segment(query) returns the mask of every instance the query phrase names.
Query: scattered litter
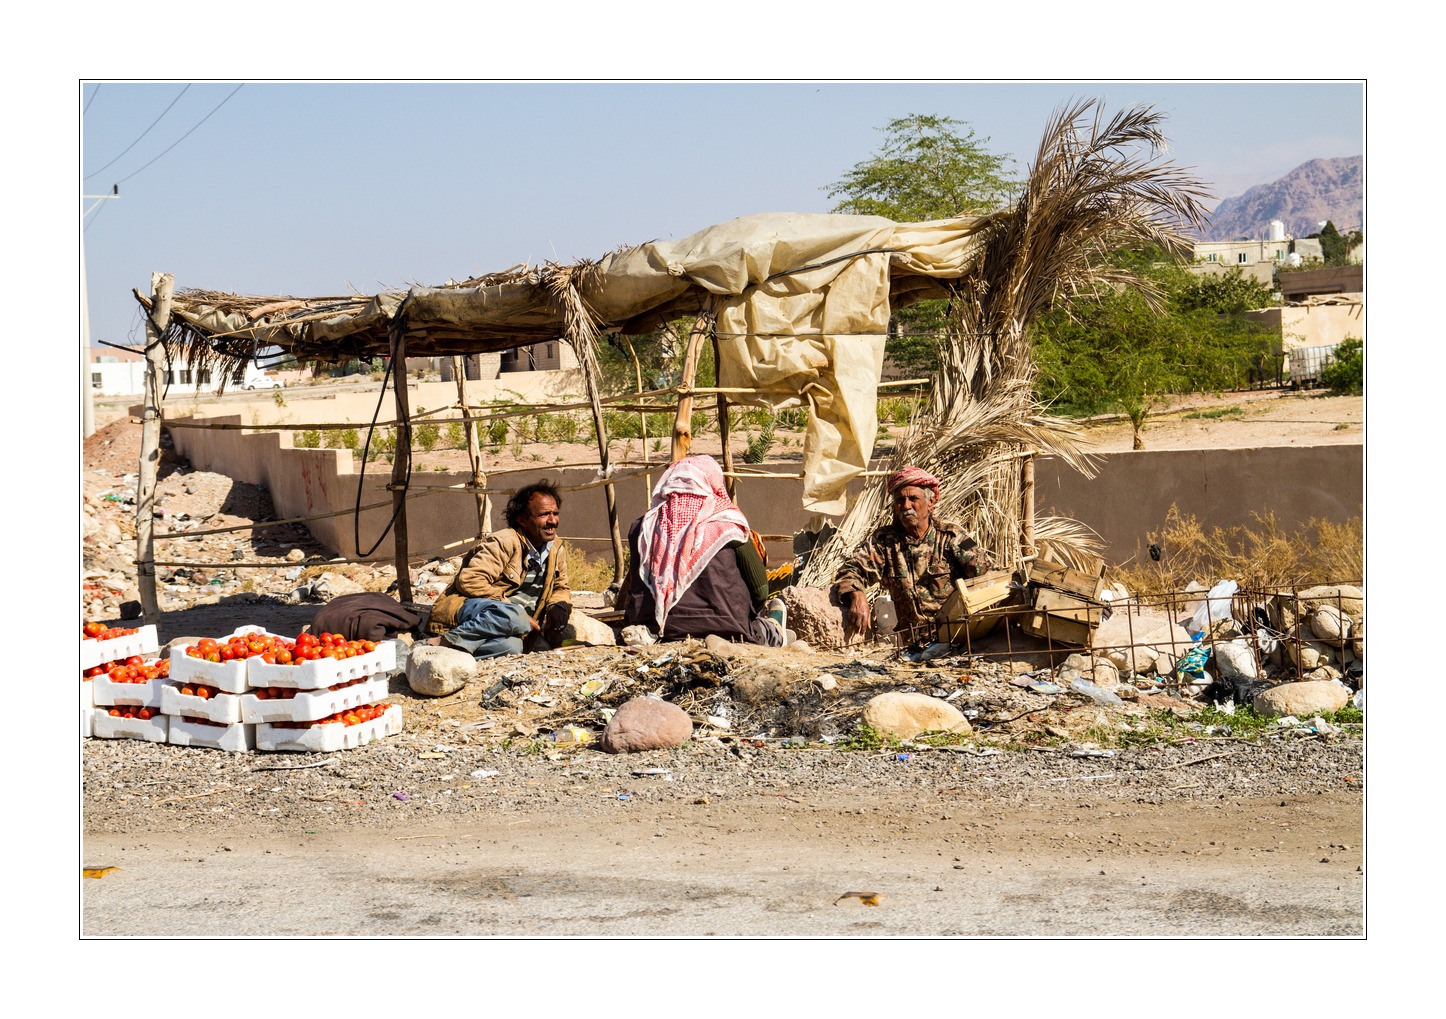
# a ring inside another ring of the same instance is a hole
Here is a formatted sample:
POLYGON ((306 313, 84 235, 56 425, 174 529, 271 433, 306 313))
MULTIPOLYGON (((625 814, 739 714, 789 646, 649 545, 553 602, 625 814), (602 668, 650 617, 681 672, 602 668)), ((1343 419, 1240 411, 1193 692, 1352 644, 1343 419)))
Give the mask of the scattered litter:
POLYGON ((1070 752, 1069 756, 1073 758, 1111 758, 1117 756, 1117 751, 1112 749, 1086 748, 1078 748, 1070 752))
POLYGON ((860 892, 852 891, 844 893, 837 898, 834 903, 835 905, 848 899, 857 898, 863 906, 876 906, 880 905, 881 893, 875 892, 860 892))
POLYGON ((708 725, 718 729, 727 730, 731 727, 731 723, 729 719, 720 715, 710 715, 705 718, 708 725))
POLYGON ((911 760, 913 755, 910 753, 900 753, 895 755, 895 760, 899 762, 907 762, 911 760))
POLYGON ((584 683, 579 692, 582 697, 588 698, 597 696, 605 689, 606 683, 600 679, 591 679, 584 683))
POLYGON ((438 759, 445 758, 445 754, 438 752, 423 752, 418 755, 419 759, 438 759))
POLYGON ((1125 704, 1117 695, 1098 686, 1089 680, 1080 677, 1072 680, 1070 689, 1087 697, 1099 704, 1117 707, 1121 707, 1125 704))
POLYGON ((631 800, 631 795, 625 792, 616 794, 616 799, 622 802, 626 802, 631 800))
POLYGON ((1063 692, 1063 688, 1052 682, 1048 681, 1039 681, 1027 683, 1028 688, 1037 693, 1044 694, 1055 694, 1063 692))
POLYGON ((499 776, 500 772, 495 770, 479 769, 470 773, 470 777, 480 779, 499 776))
POLYGON ((672 780, 670 769, 656 768, 636 770, 631 773, 635 777, 662 777, 670 781, 672 780))
POLYGON ((404 792, 399 791, 392 794, 392 798, 405 802, 410 801, 410 796, 404 792))
POLYGON ((955 691, 945 698, 946 702, 951 702, 961 696, 964 691, 961 689, 955 691))

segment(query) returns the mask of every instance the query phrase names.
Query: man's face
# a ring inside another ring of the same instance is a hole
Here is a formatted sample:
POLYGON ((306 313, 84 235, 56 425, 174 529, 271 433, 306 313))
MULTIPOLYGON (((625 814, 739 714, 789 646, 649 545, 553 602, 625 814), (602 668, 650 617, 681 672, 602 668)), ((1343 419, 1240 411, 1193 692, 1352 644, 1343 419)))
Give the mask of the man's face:
POLYGON ((913 486, 905 486, 893 494, 892 501, 893 519, 912 537, 922 537, 927 531, 935 499, 932 490, 913 486))
POLYGON ((518 529, 526 536, 533 546, 540 549, 543 545, 555 539, 559 520, 559 510, 557 502, 553 497, 542 493, 534 493, 530 498, 527 510, 521 516, 518 523, 518 529))

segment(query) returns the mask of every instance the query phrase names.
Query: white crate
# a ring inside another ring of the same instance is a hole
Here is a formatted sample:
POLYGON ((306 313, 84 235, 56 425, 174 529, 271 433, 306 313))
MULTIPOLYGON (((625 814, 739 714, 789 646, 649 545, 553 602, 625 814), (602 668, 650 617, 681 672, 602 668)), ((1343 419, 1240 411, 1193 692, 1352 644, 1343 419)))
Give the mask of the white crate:
POLYGON ((381 676, 337 690, 298 692, 294 698, 277 699, 257 697, 254 693, 243 694, 240 699, 241 721, 252 723, 266 723, 280 721, 308 721, 322 718, 348 708, 375 703, 385 699, 389 693, 389 679, 381 676))
POLYGON ((378 642, 376 651, 346 659, 323 658, 290 665, 269 664, 256 659, 252 659, 248 679, 251 688, 276 687, 303 690, 318 690, 332 687, 344 682, 391 672, 396 669, 396 650, 395 641, 378 642))
POLYGON ((327 753, 343 749, 350 749, 402 731, 402 713, 400 707, 393 705, 380 717, 357 725, 329 724, 302 729, 280 728, 263 723, 256 726, 256 749, 266 751, 291 751, 327 753))
POLYGON ((229 724, 243 721, 241 703, 243 695, 223 693, 207 698, 181 693, 181 687, 172 681, 162 686, 160 694, 160 708, 166 714, 178 718, 185 716, 203 718, 215 722, 229 724))
POLYGON ((90 738, 92 731, 94 701, 92 681, 81 681, 80 686, 80 725, 82 738, 90 738))
POLYGON ((161 708, 162 688, 166 681, 160 678, 149 680, 139 683, 116 682, 104 676, 97 676, 85 684, 93 688, 94 705, 99 706, 128 705, 161 708))
POLYGON ((213 725, 202 722, 191 722, 175 716, 170 722, 168 742, 174 745, 206 747, 235 752, 248 752, 256 749, 256 726, 240 723, 221 725, 213 725))
POLYGON ((159 649, 156 624, 147 624, 138 628, 135 634, 103 640, 80 639, 80 666, 82 670, 101 664, 121 660, 136 655, 154 655, 159 649))
POLYGON ((105 739, 128 738, 165 743, 168 738, 170 718, 163 714, 156 714, 150 720, 135 718, 129 719, 108 715, 108 708, 98 707, 92 711, 92 737, 105 739))
MULTIPOLYGON (((186 650, 190 645, 172 647, 171 654, 170 678, 181 683, 199 682, 227 693, 238 694, 246 692, 248 680, 248 665, 260 659, 237 659, 227 662, 210 662, 187 655, 186 650)), ((224 644, 233 636, 256 633, 266 637, 278 637, 257 626, 243 626, 225 637, 215 638, 219 644, 224 644)))

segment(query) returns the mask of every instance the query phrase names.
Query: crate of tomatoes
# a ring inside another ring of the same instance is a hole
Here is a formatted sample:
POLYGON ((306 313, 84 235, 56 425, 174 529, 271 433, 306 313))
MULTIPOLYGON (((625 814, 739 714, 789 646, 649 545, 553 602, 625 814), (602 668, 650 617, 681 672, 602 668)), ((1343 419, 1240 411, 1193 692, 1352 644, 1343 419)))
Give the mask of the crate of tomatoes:
POLYGON ((331 752, 353 748, 402 731, 402 711, 397 705, 373 704, 349 709, 328 717, 312 721, 263 723, 256 726, 256 749, 266 751, 331 752))
POLYGON ((248 752, 255 749, 255 726, 241 723, 226 723, 199 716, 171 716, 167 741, 173 745, 203 747, 234 752, 248 752))
POLYGON ((86 669, 82 677, 89 680, 95 706, 104 707, 123 705, 157 708, 161 706, 162 688, 169 673, 169 659, 157 658, 147 661, 137 654, 124 660, 86 669))
POLYGON ((224 693, 241 694, 247 689, 249 662, 267 654, 274 654, 276 648, 286 643, 285 638, 269 633, 257 626, 244 626, 227 636, 219 639, 202 638, 193 644, 171 647, 171 679, 178 684, 200 684, 224 693))
POLYGON ((80 655, 81 670, 139 655, 155 654, 159 648, 156 626, 152 624, 134 628, 110 627, 103 623, 91 622, 82 624, 80 655))
POLYGON ((241 720, 247 723, 313 721, 383 700, 389 695, 389 679, 384 675, 351 680, 323 690, 302 690, 284 687, 255 688, 241 697, 241 720))
POLYGON ((242 722, 241 703, 244 695, 224 692, 219 689, 199 682, 169 682, 161 688, 160 707, 165 714, 175 717, 193 717, 220 724, 229 724, 242 722))
POLYGON ((389 673, 396 668, 396 649, 393 641, 348 640, 343 636, 326 632, 315 634, 304 632, 269 656, 252 661, 248 684, 253 688, 282 688, 319 691, 334 688, 343 683, 389 673))

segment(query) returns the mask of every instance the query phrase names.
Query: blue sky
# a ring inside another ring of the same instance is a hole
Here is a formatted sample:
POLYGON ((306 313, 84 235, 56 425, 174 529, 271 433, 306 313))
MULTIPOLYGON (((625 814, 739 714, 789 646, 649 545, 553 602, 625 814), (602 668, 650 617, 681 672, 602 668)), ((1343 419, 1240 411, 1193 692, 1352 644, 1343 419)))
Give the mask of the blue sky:
POLYGON ((1279 177, 1310 158, 1363 154, 1366 91, 1361 83, 1120 82, 430 83, 127 82, 84 80, 78 90, 81 195, 107 195, 118 182, 120 198, 80 200, 92 341, 135 342, 143 336, 131 288, 148 289, 151 271, 171 272, 178 285, 252 294, 314 296, 430 284, 528 262, 596 257, 624 244, 682 235, 737 216, 766 211, 829 211, 823 187, 878 150, 885 122, 914 113, 946 115, 967 123, 992 151, 1013 156, 1022 173, 1053 110, 1073 97, 1099 97, 1109 110, 1144 102, 1165 112, 1172 160, 1195 169, 1221 199, 1279 177))

